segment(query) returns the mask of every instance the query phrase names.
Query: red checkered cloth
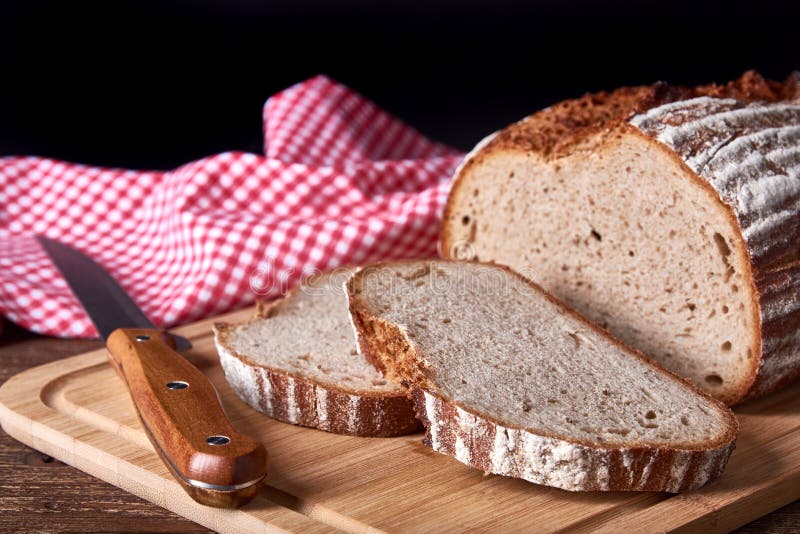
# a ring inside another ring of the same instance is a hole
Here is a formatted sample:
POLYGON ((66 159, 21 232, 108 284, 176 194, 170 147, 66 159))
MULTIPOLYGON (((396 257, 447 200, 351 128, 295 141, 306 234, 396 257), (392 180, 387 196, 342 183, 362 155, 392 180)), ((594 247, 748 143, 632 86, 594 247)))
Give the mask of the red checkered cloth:
POLYGON ((435 254, 439 222, 451 176, 463 154, 444 145, 432 142, 351 90, 320 75, 268 98, 263 110, 265 156, 238 152, 221 153, 169 171, 138 171, 92 167, 35 157, 0 158, 0 314, 33 331, 56 336, 95 337, 97 332, 64 281, 32 236, 37 233, 68 244, 94 258, 114 276, 157 326, 166 327, 211 316, 265 298, 278 296, 305 274, 345 264, 404 257, 428 257, 435 254))

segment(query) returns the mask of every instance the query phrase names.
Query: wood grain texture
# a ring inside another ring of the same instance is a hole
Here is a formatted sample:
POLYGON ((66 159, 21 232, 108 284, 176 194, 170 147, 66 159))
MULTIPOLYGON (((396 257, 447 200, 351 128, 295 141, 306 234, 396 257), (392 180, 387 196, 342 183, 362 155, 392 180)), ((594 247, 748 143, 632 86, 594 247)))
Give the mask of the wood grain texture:
POLYGON ((214 388, 202 373, 175 351, 173 338, 162 331, 151 329, 117 329, 108 336, 107 345, 112 365, 126 384, 135 402, 137 412, 148 437, 166 466, 189 495, 202 504, 228 508, 242 506, 255 496, 266 474, 267 454, 263 444, 237 431, 227 419, 214 388), (214 437, 227 441, 220 444, 208 443, 214 437), (171 389, 170 384, 181 386, 171 389))
MULTIPOLYGON (((628 516, 634 517, 673 500, 662 494, 572 494, 477 472, 431 451, 419 443, 420 436, 376 440, 330 435, 265 419, 242 404, 220 383, 221 373, 215 365, 210 340, 194 340, 196 348, 190 356, 218 387, 235 426, 261 436, 273 453, 269 485, 258 499, 299 511, 309 530, 337 528, 367 530, 367 524, 352 519, 367 518, 374 527, 395 531, 410 529, 423 515, 430 529, 447 523, 453 529, 486 526, 485 518, 503 516, 492 524, 510 529, 522 527, 525 509, 538 506, 537 523, 586 531, 628 516), (383 511, 359 496, 359 489, 368 486, 372 495, 389 500, 383 511), (336 457, 338 465, 349 466, 344 477, 329 460, 336 457), (376 469, 374 449, 380 449, 381 469, 376 469), (314 462, 319 457, 329 458, 328 462, 314 462)), ((0 530, 118 531, 123 530, 192 532, 204 529, 56 461, 39 463, 40 455, 2 435, 3 448, 0 452, 0 510, 16 512, 0 515, 0 530)), ((668 514, 695 514, 699 508, 731 497, 731 485, 737 489, 732 498, 755 494, 758 505, 740 499, 742 506, 730 507, 738 524, 789 501, 798 484, 796 478, 781 479, 779 474, 787 465, 797 467, 790 445, 773 455, 757 449, 759 439, 775 443, 786 441, 786 419, 796 424, 800 408, 800 392, 795 389, 741 407, 742 437, 732 459, 732 468, 706 490, 687 494, 687 500, 670 504, 668 514), (756 488, 748 473, 761 464, 767 471, 753 473, 761 482, 776 479, 787 486, 776 496, 769 487, 756 488)), ((131 491, 147 495, 150 471, 170 480, 142 433, 124 389, 108 392, 102 384, 120 385, 101 353, 95 353, 96 366, 78 365, 79 374, 48 389, 49 402, 58 407, 58 415, 72 408, 73 424, 63 426, 44 415, 45 423, 56 432, 70 432, 90 418, 104 428, 87 428, 87 439, 103 438, 111 452, 132 451, 131 459, 140 466, 124 484, 131 491), (109 439, 107 431, 116 429, 115 439, 109 439)), ((23 359, 18 368, 64 356, 71 343, 76 352, 99 346, 94 342, 47 341, 19 342, 0 349, 2 380, 12 374, 9 363, 23 359), (46 347, 46 355, 35 356, 46 347)), ((798 530, 799 502, 747 526, 742 532, 790 532, 798 530)), ((183 332, 187 336, 208 335, 209 329, 198 324, 183 332)), ((213 529, 225 529, 224 521, 206 518, 213 529)), ((35 444, 42 447, 51 436, 44 432, 35 444)), ((69 359, 58 364, 60 371, 68 370, 69 359)), ((712 523, 712 530, 721 530, 725 523, 712 523)), ((73 454, 84 447, 74 441, 73 454)), ((159 502, 157 491, 147 496, 159 502)), ((172 490, 182 494, 173 481, 172 490)), ((304 529, 297 522, 292 529, 304 529)), ((256 514, 266 511, 256 506, 256 514)))
MULTIPOLYGON (((207 533, 208 529, 100 479, 96 478, 23 444, 0 430, 0 531, 59 532, 150 532, 207 533)), ((70 356, 101 348, 104 343, 96 340, 67 340, 38 336, 4 320, 0 337, 0 383, 23 370, 70 356)))

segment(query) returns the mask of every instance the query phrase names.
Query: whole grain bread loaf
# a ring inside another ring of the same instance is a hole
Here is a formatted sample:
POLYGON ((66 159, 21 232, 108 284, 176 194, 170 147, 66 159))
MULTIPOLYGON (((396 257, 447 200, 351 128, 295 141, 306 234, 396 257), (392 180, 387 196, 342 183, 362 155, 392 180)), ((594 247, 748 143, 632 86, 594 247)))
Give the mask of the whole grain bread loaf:
POLYGON ((426 428, 428 443, 436 450, 481 470, 570 490, 644 490, 678 492, 698 487, 720 475, 733 447, 738 426, 729 408, 622 344, 510 269, 490 264, 448 261, 401 261, 372 265, 359 270, 347 283, 350 308, 362 352, 387 378, 408 384, 419 416, 426 428))
POLYGON ((283 299, 270 303, 260 304, 255 319, 239 324, 219 323, 214 325, 215 343, 226 378, 238 396, 256 410, 281 421, 336 433, 360 436, 394 436, 412 433, 421 429, 405 388, 386 380, 367 363, 358 351, 348 312, 343 284, 353 271, 340 269, 309 278, 306 283, 289 292, 283 299))
POLYGON ((751 71, 733 83, 688 88, 658 84, 589 95, 562 102, 528 117, 481 142, 457 171, 444 215, 440 246, 443 257, 501 262, 532 279, 629 344, 729 404, 764 394, 800 377, 800 139, 800 77, 796 72, 784 83, 770 82, 751 71))

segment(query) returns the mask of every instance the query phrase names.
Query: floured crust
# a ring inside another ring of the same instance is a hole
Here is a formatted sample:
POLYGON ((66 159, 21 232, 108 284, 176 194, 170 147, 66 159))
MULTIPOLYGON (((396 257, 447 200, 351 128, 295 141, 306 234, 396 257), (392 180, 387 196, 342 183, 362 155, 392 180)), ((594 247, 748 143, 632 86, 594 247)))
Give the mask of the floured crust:
MULTIPOLYGON (((642 354, 627 347, 535 284, 505 266, 498 266, 532 286, 556 306, 634 357, 646 362, 658 371, 683 384, 695 394, 707 398, 725 419, 725 431, 716 439, 700 446, 688 444, 671 447, 657 446, 635 441, 614 445, 581 440, 538 429, 520 428, 445 397, 436 390, 435 371, 428 366, 424 353, 410 340, 401 327, 382 318, 360 294, 360 278, 365 271, 356 272, 346 285, 354 324, 359 333, 360 350, 368 360, 389 379, 404 382, 415 405, 416 413, 426 428, 426 442, 439 452, 486 472, 515 477, 568 490, 635 490, 676 492, 697 488, 720 475, 735 445, 738 423, 732 413, 721 403, 707 396, 689 382, 674 375, 642 354)), ((372 268, 401 263, 415 263, 411 260, 376 264, 372 268)))
MULTIPOLYGON (((282 368, 261 364, 234 350, 229 338, 239 325, 226 323, 215 323, 213 327, 215 338, 215 343, 226 378, 234 391, 243 401, 258 411, 281 421, 340 434, 369 437, 386 437, 403 435, 418 432, 422 428, 414 415, 414 409, 405 389, 398 387, 388 391, 365 390, 345 384, 337 385, 282 368)), ((258 302, 256 316, 249 322, 266 319, 279 312, 281 308, 298 290, 294 289, 283 298, 272 302, 258 302)))
POLYGON ((800 379, 800 301, 800 262, 792 262, 766 272, 760 273, 755 279, 759 300, 761 339, 761 355, 756 373, 751 386, 744 396, 742 400, 749 400, 765 395, 800 379))
POLYGON ((372 437, 386 437, 403 435, 417 432, 421 426, 415 418, 413 409, 404 391, 392 394, 385 394, 369 391, 354 392, 320 383, 307 377, 296 376, 283 370, 274 369, 257 364, 227 347, 224 332, 231 326, 219 322, 215 327, 215 342, 225 376, 235 393, 245 402, 258 411, 280 421, 346 435, 372 437))
MULTIPOLYGON (((800 212, 762 239, 746 239, 745 232, 753 222, 752 216, 738 208, 737 191, 726 189, 696 171, 687 161, 702 144, 702 137, 692 136, 671 147, 656 139, 663 126, 678 126, 697 117, 674 114, 661 117, 662 123, 640 129, 628 122, 660 106, 705 97, 734 100, 743 105, 761 102, 800 104, 800 73, 794 73, 784 82, 769 81, 750 70, 739 79, 723 85, 712 84, 693 88, 672 86, 662 83, 588 95, 559 103, 511 125, 484 144, 483 148, 470 154, 456 174, 444 213, 440 237, 440 252, 444 258, 469 259, 460 254, 465 244, 457 242, 453 229, 456 224, 454 217, 461 207, 458 201, 464 194, 461 190, 462 178, 485 159, 509 152, 530 154, 554 162, 564 156, 582 152, 595 153, 602 149, 605 140, 620 134, 637 135, 656 143, 673 157, 677 165, 684 167, 726 213, 733 226, 739 230, 736 245, 749 262, 740 269, 748 281, 754 316, 752 320, 756 355, 743 386, 722 398, 731 405, 760 396, 800 378, 800 298, 797 291, 800 267, 796 264, 800 253, 800 212)), ((786 209, 777 201, 773 210, 786 209)))
POLYGON ((506 426, 474 413, 421 388, 411 386, 410 391, 419 416, 426 429, 426 437, 433 449, 485 472, 520 478, 531 482, 573 491, 662 491, 675 493, 695 489, 718 477, 722 472, 733 449, 732 444, 700 450, 640 447, 599 448, 506 426))
POLYGON ((704 96, 719 98, 729 98, 749 102, 761 101, 772 102, 800 100, 800 75, 794 72, 784 83, 766 80, 754 71, 748 71, 741 78, 723 85, 713 84, 695 87, 674 86, 661 82, 648 86, 626 87, 609 92, 601 92, 563 101, 523 119, 503 130, 485 147, 486 151, 509 149, 536 153, 555 159, 574 149, 584 140, 597 132, 611 129, 633 115, 664 104, 704 96))

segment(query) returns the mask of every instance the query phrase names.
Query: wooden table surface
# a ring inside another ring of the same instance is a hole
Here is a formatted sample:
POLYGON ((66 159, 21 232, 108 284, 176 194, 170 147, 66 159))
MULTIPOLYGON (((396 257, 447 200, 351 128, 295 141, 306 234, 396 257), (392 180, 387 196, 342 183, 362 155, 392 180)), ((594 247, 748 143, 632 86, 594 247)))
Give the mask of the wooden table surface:
MULTIPOLYGON (((0 532, 52 531, 63 532, 209 532, 205 528, 38 452, 14 440, 0 431, 0 532)), ((101 347, 100 341, 54 339, 34 335, 6 321, 0 334, 0 383, 25 369, 55 360, 101 347)), ((800 500, 740 528, 737 533, 769 532, 774 533, 800 533, 800 500)))

